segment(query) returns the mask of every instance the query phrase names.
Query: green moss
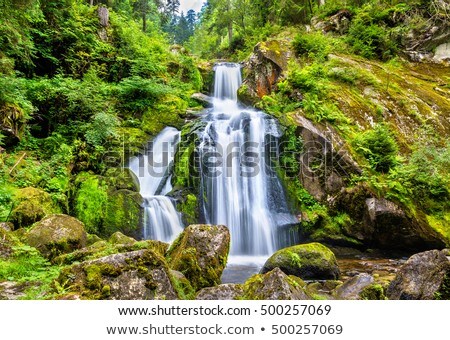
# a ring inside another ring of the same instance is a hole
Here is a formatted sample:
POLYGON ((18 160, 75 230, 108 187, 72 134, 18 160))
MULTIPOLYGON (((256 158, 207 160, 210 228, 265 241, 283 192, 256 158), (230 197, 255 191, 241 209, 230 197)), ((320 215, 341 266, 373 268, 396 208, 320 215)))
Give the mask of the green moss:
POLYGON ((108 235, 113 233, 119 231, 125 234, 132 235, 139 230, 141 213, 141 205, 143 200, 140 194, 128 190, 122 189, 109 194, 108 195, 104 219, 104 230, 103 234, 108 235))
POLYGON ((150 139, 149 135, 139 128, 131 127, 122 127, 117 129, 117 133, 119 137, 117 139, 118 143, 114 146, 117 148, 117 155, 119 155, 121 161, 125 161, 125 159, 121 159, 126 156, 136 154, 143 148, 145 144, 150 139), (124 146, 128 152, 125 156, 123 148, 124 146))
POLYGON ((336 279, 340 274, 336 259, 334 253, 327 247, 319 243, 308 243, 282 249, 273 254, 266 262, 263 268, 263 272, 265 273, 270 271, 277 267, 279 268, 287 274, 294 275, 304 279, 336 279))
POLYGON ((175 184, 182 187, 190 187, 192 183, 192 179, 190 170, 192 162, 192 157, 195 147, 192 143, 187 148, 181 149, 180 148, 178 152, 174 169, 175 179, 175 184))
POLYGON ((450 300, 450 272, 447 272, 438 291, 435 294, 434 298, 437 300, 450 300))
MULTIPOLYGON (((216 233, 224 233, 223 227, 207 225, 191 225, 184 230, 172 244, 167 253, 166 258, 171 268, 178 271, 182 272, 191 283, 193 288, 197 291, 202 288, 214 286, 220 284, 222 273, 225 267, 229 250, 229 238, 220 242, 221 248, 216 250, 214 254, 211 254, 211 250, 208 245, 203 243, 208 241, 203 238, 207 235, 214 239, 216 233)), ((229 237, 228 233, 223 236, 229 237)))
POLYGON ((261 298, 258 293, 259 293, 259 289, 264 280, 264 276, 261 274, 256 274, 249 278, 245 283, 243 287, 244 291, 244 293, 242 297, 242 299, 247 300, 261 300, 261 298))
POLYGON ((103 179, 101 177, 87 173, 80 173, 75 180, 75 184, 78 188, 75 194, 74 208, 75 216, 84 223, 88 232, 95 234, 101 234, 103 227, 103 220, 105 216, 105 211, 108 199, 107 186, 103 179))
POLYGON ((69 253, 86 245, 86 233, 83 225, 80 221, 73 217, 66 215, 59 214, 49 216, 37 223, 30 229, 26 235, 26 242, 30 245, 37 248, 45 256, 51 260, 61 254, 69 253))
POLYGON ((176 96, 172 95, 168 95, 162 99, 160 103, 150 108, 143 114, 141 126, 142 130, 149 134, 154 136, 167 126, 181 127, 183 125, 183 121, 180 117, 187 110, 187 102, 176 96))
POLYGON ((192 194, 187 194, 187 195, 182 202, 183 203, 178 204, 178 210, 183 214, 183 218, 186 225, 188 225, 195 224, 198 220, 198 201, 196 196, 192 194))
POLYGON ((12 211, 11 216, 11 221, 15 224, 16 228, 25 227, 29 226, 47 216, 52 214, 61 213, 61 211, 53 201, 51 195, 40 189, 30 187, 18 190, 17 190, 12 203, 16 206, 12 211))
POLYGON ((386 300, 386 297, 384 292, 384 288, 379 284, 371 284, 363 289, 360 295, 361 299, 366 300, 386 300))
POLYGON ((91 265, 86 267, 85 266, 84 270, 86 274, 86 287, 93 290, 100 289, 102 288, 102 272, 101 268, 97 265, 91 265))
POLYGON ((185 300, 193 300, 195 299, 195 295, 196 293, 190 282, 184 277, 180 277, 172 273, 170 277, 171 281, 176 292, 180 299, 185 300))

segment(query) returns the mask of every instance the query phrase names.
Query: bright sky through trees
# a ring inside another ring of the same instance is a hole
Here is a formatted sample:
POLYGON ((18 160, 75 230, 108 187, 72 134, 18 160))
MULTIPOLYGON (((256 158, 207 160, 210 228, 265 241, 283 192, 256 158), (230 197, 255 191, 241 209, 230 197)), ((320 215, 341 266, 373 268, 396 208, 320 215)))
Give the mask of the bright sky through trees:
POLYGON ((180 0, 180 13, 182 10, 185 14, 189 9, 193 9, 197 12, 199 12, 202 6, 205 1, 203 0, 180 0))

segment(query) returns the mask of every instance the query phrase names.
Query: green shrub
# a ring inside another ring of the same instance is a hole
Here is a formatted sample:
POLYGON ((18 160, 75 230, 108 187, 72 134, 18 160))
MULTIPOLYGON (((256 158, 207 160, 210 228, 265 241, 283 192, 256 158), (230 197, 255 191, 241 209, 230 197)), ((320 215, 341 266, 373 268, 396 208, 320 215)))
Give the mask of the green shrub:
POLYGON ((122 80, 118 85, 116 91, 120 103, 118 108, 130 113, 140 115, 164 96, 171 93, 172 89, 168 86, 154 80, 145 79, 135 76, 122 80))
POLYGON ((347 42, 351 45, 354 52, 366 58, 371 59, 377 58, 383 60, 387 60, 395 56, 398 49, 397 42, 391 31, 387 27, 385 23, 376 21, 375 13, 370 13, 371 7, 368 5, 359 10, 358 13, 351 23, 347 37, 347 42))
POLYGON ((376 171, 384 173, 390 172, 388 171, 397 165, 397 159, 398 147, 395 139, 388 127, 384 124, 377 124, 374 128, 363 133, 354 140, 354 145, 357 151, 361 153, 369 162, 370 166, 376 171))
POLYGON ((294 39, 292 44, 295 51, 298 56, 307 56, 314 59, 319 60, 324 60, 331 51, 331 47, 330 42, 328 37, 323 34, 319 32, 315 33, 309 33, 303 32, 296 35, 294 39))
POLYGON ((98 146, 102 145, 109 139, 116 137, 117 133, 116 129, 119 124, 119 122, 116 116, 109 113, 102 112, 95 114, 90 124, 88 124, 87 130, 85 136, 87 142, 94 146, 98 146))

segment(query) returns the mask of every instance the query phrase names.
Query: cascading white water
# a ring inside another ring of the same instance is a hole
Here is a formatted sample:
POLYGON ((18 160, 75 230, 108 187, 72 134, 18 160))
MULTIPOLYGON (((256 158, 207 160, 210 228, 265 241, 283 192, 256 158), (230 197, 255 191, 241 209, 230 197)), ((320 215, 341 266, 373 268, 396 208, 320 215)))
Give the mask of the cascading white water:
POLYGON ((237 91, 241 83, 241 70, 238 64, 223 63, 215 66, 215 76, 214 109, 206 118, 207 126, 200 137, 201 142, 198 148, 201 161, 201 196, 203 200, 203 211, 206 222, 213 224, 225 224, 231 231, 231 255, 267 256, 289 243, 287 233, 283 231, 283 226, 295 224, 297 220, 289 212, 282 185, 271 166, 271 156, 277 148, 278 139, 281 135, 276 121, 262 112, 240 108, 237 99, 237 91))
POLYGON ((143 239, 154 239, 166 242, 171 242, 183 229, 180 214, 177 212, 171 199, 165 195, 172 190, 171 181, 171 170, 177 145, 180 139, 180 132, 173 128, 167 127, 153 140, 143 154, 137 157, 133 157, 130 161, 129 167, 139 179, 140 187, 140 192, 144 199, 143 228, 143 239))

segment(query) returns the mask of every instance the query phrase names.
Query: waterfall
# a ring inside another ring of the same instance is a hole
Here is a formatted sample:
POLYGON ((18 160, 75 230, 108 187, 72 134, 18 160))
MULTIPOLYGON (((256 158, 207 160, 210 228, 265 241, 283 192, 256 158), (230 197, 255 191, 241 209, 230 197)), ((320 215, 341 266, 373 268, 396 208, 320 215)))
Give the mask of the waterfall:
POLYGON ((176 210, 171 198, 164 196, 172 190, 171 181, 171 170, 177 145, 180 139, 180 132, 173 128, 167 127, 157 136, 139 156, 133 157, 130 161, 129 167, 139 179, 140 187, 140 192, 144 199, 143 211, 143 239, 154 239, 166 242, 171 242, 183 229, 180 215, 176 210))
POLYGON ((237 91, 241 83, 241 71, 239 64, 222 63, 215 66, 214 109, 205 117, 206 127, 201 134, 198 149, 201 161, 200 165, 202 209, 206 223, 226 225, 230 229, 231 237, 231 255, 267 256, 284 246, 293 242, 288 227, 298 222, 289 211, 282 185, 271 165, 277 156, 278 142, 281 133, 276 120, 262 112, 240 107, 237 98, 237 91))

